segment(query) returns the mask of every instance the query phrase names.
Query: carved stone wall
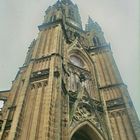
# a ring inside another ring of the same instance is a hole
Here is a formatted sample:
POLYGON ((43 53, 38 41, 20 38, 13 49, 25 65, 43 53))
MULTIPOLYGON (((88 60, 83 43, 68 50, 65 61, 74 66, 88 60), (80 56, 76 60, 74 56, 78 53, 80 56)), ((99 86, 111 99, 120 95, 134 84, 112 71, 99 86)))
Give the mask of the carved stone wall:
POLYGON ((91 140, 139 140, 140 136, 140 124, 137 115, 135 111, 126 86, 123 82, 120 75, 114 60, 110 45, 106 43, 101 27, 96 23, 90 20, 89 20, 86 31, 82 29, 81 21, 77 5, 73 4, 70 0, 63 0, 55 2, 55 4, 47 9, 43 24, 39 26, 39 33, 37 39, 32 42, 29 48, 24 65, 20 69, 9 91, 0 92, 0 99, 5 101, 4 107, 0 112, 0 140, 73 140, 82 133, 91 140))

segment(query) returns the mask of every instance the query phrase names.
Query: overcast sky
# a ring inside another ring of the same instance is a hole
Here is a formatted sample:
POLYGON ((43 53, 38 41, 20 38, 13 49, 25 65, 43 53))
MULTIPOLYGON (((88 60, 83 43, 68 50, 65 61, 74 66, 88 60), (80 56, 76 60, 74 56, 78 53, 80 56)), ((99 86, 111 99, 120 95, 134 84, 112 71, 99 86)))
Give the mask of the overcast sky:
MULTIPOLYGON (((121 73, 124 83, 128 85, 128 89, 132 98, 132 99, 140 118, 140 55, 140 44, 139 40, 140 36, 140 31, 139 24, 140 26, 139 4, 139 0, 73 0, 73 2, 78 4, 83 23, 85 25, 88 15, 92 17, 94 21, 97 21, 101 26, 105 34, 107 41, 111 43, 113 53, 117 64, 121 73)), ((14 79, 19 68, 23 63, 26 55, 27 49, 33 39, 37 37, 38 30, 37 26, 41 24, 43 20, 44 13, 48 6, 53 4, 57 0, 0 0, 0 47, 0 90, 5 90, 10 89, 12 80, 14 79)))

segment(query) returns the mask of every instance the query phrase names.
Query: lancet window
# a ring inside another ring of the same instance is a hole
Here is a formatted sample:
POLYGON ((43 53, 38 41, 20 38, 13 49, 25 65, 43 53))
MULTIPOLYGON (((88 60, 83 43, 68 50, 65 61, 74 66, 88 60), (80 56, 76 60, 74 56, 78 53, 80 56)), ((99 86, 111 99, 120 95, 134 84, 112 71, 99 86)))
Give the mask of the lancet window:
POLYGON ((95 46, 97 46, 101 44, 99 39, 96 35, 94 38, 93 36, 93 42, 95 46))
POLYGON ((2 100, 0 100, 0 111, 1 111, 4 105, 4 101, 2 100))

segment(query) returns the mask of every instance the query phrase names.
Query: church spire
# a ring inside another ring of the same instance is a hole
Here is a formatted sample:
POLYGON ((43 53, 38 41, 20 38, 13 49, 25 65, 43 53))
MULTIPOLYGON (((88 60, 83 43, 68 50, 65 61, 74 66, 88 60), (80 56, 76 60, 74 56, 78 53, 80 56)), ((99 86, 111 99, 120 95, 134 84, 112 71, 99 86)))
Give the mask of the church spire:
POLYGON ((102 31, 101 27, 100 26, 97 22, 94 22, 92 18, 89 16, 88 21, 88 23, 86 25, 86 29, 84 30, 88 31, 92 31, 94 30, 98 31, 102 31))
POLYGON ((70 4, 73 2, 71 0, 62 0, 60 1, 64 3, 65 4, 67 3, 70 4))
POLYGON ((44 18, 44 22, 42 23, 48 23, 55 22, 57 20, 63 20, 65 23, 76 27, 82 29, 82 24, 81 19, 77 5, 75 4, 70 0, 58 0, 54 5, 49 7, 46 11, 45 17, 44 18))
POLYGON ((88 23, 87 23, 85 28, 87 28, 84 30, 88 31, 93 30, 94 26, 94 22, 90 16, 88 18, 88 23))
POLYGON ((94 21, 93 20, 89 15, 88 20, 88 24, 94 24, 94 21))

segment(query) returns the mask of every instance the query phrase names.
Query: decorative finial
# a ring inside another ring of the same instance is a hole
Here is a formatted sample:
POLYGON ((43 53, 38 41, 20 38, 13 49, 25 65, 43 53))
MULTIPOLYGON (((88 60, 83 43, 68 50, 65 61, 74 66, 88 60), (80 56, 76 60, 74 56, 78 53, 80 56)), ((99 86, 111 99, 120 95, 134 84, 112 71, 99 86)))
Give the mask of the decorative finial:
POLYGON ((89 15, 88 20, 88 24, 94 24, 94 21, 93 20, 89 15))

